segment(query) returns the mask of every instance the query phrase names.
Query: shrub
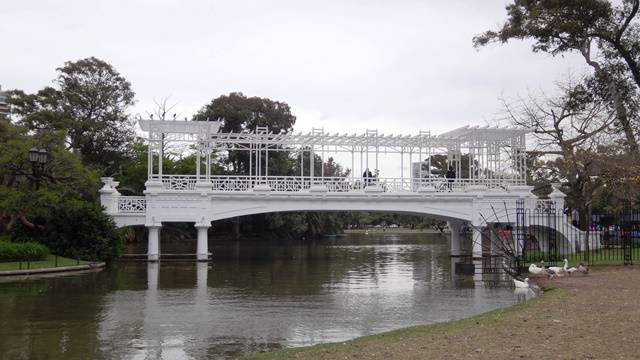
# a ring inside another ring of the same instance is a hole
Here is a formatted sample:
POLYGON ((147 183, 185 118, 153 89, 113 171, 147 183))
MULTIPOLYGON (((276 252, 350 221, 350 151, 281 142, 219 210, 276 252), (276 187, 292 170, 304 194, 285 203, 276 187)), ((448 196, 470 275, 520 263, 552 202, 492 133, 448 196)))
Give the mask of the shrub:
POLYGON ((71 258, 93 261, 110 261, 120 256, 124 238, 124 231, 117 229, 112 219, 105 214, 101 206, 97 204, 78 200, 68 200, 62 203, 57 204, 55 210, 50 212, 46 217, 38 220, 40 225, 35 229, 28 228, 17 221, 12 230, 10 238, 12 242, 18 243, 34 241, 44 244, 55 254, 71 258))
POLYGON ((44 260, 49 252, 47 247, 39 243, 31 242, 16 243, 7 241, 0 241, 0 261, 33 261, 44 260))
POLYGON ((77 201, 70 201, 51 214, 47 221, 47 231, 42 240, 54 253, 62 256, 94 261, 110 261, 120 256, 124 238, 124 232, 117 229, 112 219, 105 214, 101 206, 93 203, 77 201))

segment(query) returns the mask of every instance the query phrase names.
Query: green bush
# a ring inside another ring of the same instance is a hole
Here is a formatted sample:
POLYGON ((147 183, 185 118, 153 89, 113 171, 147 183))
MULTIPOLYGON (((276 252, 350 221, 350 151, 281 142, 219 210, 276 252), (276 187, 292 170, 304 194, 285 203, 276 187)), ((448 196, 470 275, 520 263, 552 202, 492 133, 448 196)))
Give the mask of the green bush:
POLYGON ((0 241, 0 261, 37 261, 46 259, 49 252, 47 247, 39 243, 31 242, 16 243, 7 241, 0 241))
POLYGON ((56 208, 45 217, 37 219, 39 226, 32 228, 25 227, 19 220, 13 227, 10 237, 12 242, 17 243, 36 241, 47 246, 52 253, 69 258, 93 261, 110 261, 120 256, 125 237, 123 229, 117 229, 112 219, 105 214, 101 206, 97 204, 78 200, 68 200, 63 203, 57 204, 56 208))
POLYGON ((46 223, 47 231, 41 240, 56 254, 67 257, 93 261, 110 261, 120 256, 123 244, 124 236, 123 231, 117 229, 112 219, 105 213, 100 205, 79 201, 70 201, 51 214, 46 223))

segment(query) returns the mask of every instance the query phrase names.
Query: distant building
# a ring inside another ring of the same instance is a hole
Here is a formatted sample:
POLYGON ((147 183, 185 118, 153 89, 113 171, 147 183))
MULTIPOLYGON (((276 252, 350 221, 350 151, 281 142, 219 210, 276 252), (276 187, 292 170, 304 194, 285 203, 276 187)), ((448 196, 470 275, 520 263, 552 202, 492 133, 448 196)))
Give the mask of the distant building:
POLYGON ((9 114, 9 106, 7 102, 8 98, 7 93, 2 91, 1 85, 0 87, 0 115, 3 115, 8 116, 9 114))

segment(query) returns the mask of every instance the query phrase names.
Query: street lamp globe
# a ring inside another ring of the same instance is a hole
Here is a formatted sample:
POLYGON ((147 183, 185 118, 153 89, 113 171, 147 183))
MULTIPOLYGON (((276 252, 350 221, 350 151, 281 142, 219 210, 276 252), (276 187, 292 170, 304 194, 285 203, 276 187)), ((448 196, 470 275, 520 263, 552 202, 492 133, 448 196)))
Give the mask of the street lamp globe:
POLYGON ((39 149, 38 149, 34 147, 30 149, 28 154, 29 158, 29 161, 33 163, 38 163, 39 161, 40 153, 39 149))
POLYGON ((48 158, 48 153, 46 149, 40 149, 38 152, 38 161, 40 164, 44 164, 47 162, 48 158))

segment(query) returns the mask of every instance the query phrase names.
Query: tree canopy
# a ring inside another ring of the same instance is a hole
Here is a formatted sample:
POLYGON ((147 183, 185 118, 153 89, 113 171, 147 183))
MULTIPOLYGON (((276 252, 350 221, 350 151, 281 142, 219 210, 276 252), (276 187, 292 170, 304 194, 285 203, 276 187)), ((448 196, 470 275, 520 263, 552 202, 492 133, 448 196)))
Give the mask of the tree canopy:
POLYGON ((9 103, 13 114, 18 117, 18 122, 30 131, 48 130, 63 133, 67 149, 78 154, 84 164, 93 166, 107 174, 115 172, 125 159, 129 151, 128 146, 133 140, 133 126, 127 115, 127 108, 134 103, 134 93, 129 82, 115 70, 113 66, 102 60, 92 57, 72 62, 67 62, 61 67, 57 69, 58 75, 54 82, 56 87, 46 87, 33 94, 27 94, 22 91, 13 91, 9 93, 9 103))
POLYGON ((593 68, 595 77, 591 83, 592 93, 609 101, 611 107, 616 113, 617 126, 623 130, 626 143, 632 153, 639 154, 637 135, 640 120, 637 99, 640 92, 640 23, 638 15, 640 0, 623 0, 615 5, 611 1, 595 0, 515 0, 506 6, 507 20, 500 29, 487 31, 473 38, 474 46, 479 47, 494 42, 505 43, 513 39, 533 39, 533 52, 547 52, 554 55, 573 51, 582 55, 588 65, 593 68))
MULTIPOLYGON (((214 99, 206 105, 194 116, 194 120, 203 121, 211 121, 218 120, 222 122, 220 132, 240 132, 246 130, 253 130, 257 127, 269 126, 269 131, 276 133, 283 131, 292 131, 296 119, 287 103, 258 97, 248 97, 240 92, 233 92, 228 95, 223 95, 214 99)), ((223 162, 230 167, 234 174, 249 174, 249 155, 247 151, 230 151, 223 162)), ((287 160, 287 154, 280 152, 270 154, 269 166, 272 174, 277 175, 286 175, 287 167, 278 166, 287 160)))

